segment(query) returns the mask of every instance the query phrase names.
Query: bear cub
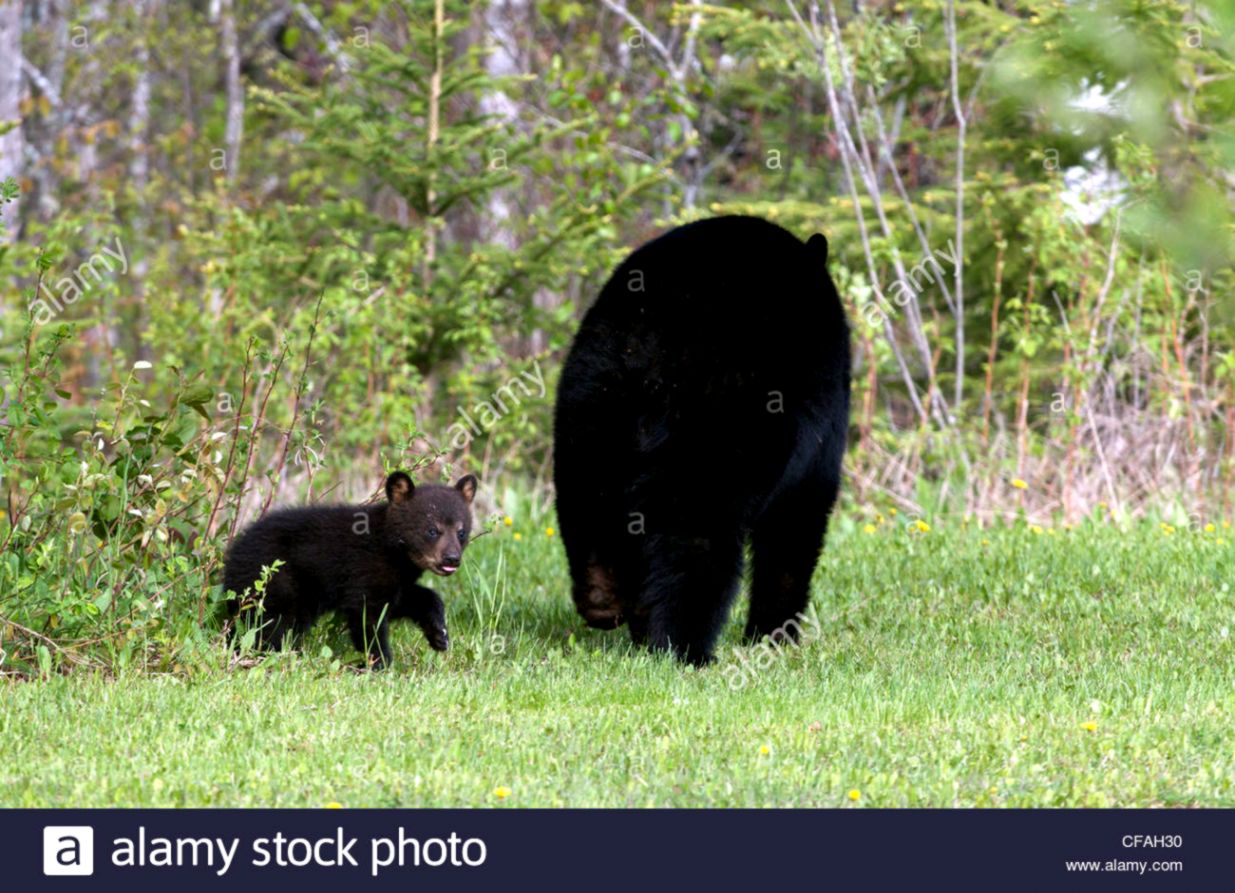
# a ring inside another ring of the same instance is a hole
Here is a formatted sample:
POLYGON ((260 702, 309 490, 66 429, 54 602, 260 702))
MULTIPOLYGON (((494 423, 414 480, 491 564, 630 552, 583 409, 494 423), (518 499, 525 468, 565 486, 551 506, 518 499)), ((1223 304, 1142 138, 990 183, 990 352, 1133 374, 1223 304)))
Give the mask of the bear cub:
POLYGON ((346 618, 352 642, 376 669, 389 666, 391 656, 387 628, 389 620, 407 617, 421 628, 433 650, 446 651, 449 643, 443 603, 435 591, 417 582, 425 570, 445 578, 458 570, 473 524, 471 506, 479 481, 469 473, 452 485, 415 485, 407 474, 398 470, 389 476, 385 485, 387 503, 304 507, 275 511, 248 527, 229 547, 224 567, 224 587, 232 596, 228 604, 230 617, 245 614, 260 623, 257 642, 263 648, 279 647, 289 635, 294 643, 326 611, 340 611, 346 618), (263 569, 277 560, 284 562, 270 577, 261 601, 252 590, 263 569))
POLYGON ((849 420, 850 384, 849 330, 841 301, 828 271, 828 242, 821 233, 804 240, 758 217, 725 216, 679 226, 637 249, 619 266, 583 319, 560 376, 555 422, 554 473, 560 536, 568 557, 576 609, 590 626, 609 630, 627 624, 633 639, 697 665, 708 662, 736 594, 748 543, 753 560, 746 639, 795 639, 839 488, 849 420))

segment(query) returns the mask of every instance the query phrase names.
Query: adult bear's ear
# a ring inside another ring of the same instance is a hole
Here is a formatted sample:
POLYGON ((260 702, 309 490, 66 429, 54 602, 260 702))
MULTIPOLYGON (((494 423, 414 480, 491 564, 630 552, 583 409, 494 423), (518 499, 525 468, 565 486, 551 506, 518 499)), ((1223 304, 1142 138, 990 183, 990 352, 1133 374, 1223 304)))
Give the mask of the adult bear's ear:
POLYGON ((809 237, 806 243, 806 247, 811 251, 816 261, 825 265, 828 257, 828 243, 826 237, 820 233, 816 233, 809 237))
POLYGON ((473 501, 478 483, 478 478, 474 475, 468 474, 458 480, 454 486, 460 493, 466 503, 470 505, 473 501))
POLYGON ((401 503, 410 499, 414 490, 413 482, 407 474, 401 471, 396 471, 387 478, 385 488, 388 501, 393 504, 401 503))

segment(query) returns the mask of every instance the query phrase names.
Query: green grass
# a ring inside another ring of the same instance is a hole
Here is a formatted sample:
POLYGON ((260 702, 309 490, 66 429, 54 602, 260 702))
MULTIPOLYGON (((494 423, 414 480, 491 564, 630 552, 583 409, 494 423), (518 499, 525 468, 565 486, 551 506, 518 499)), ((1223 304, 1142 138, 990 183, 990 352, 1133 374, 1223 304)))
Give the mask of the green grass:
POLYGON ((898 518, 870 533, 842 518, 825 554, 814 588, 820 635, 780 654, 738 647, 744 602, 734 613, 715 666, 698 672, 630 648, 624 634, 585 631, 570 608, 561 546, 538 522, 522 521, 479 539, 467 554, 464 574, 443 584, 454 645, 446 657, 430 653, 416 629, 402 625, 394 636, 397 667, 387 673, 359 674, 322 650, 344 648, 340 629, 321 629, 299 655, 278 655, 251 669, 206 669, 166 677, 130 673, 113 680, 76 675, 7 684, 0 691, 0 804, 8 806, 320 806, 336 800, 346 806, 1235 806, 1235 654, 1232 650, 1235 562, 1232 530, 1168 532, 1148 523, 1126 530, 1094 520, 1075 530, 1037 533, 1023 525, 986 532, 941 524, 915 534, 898 518))

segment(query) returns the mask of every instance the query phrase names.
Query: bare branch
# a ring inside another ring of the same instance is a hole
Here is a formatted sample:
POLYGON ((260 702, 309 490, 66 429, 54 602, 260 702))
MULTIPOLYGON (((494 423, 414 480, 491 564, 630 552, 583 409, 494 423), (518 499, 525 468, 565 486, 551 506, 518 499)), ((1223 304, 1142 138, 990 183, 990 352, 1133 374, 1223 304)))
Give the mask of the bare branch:
MULTIPOLYGON (((857 137, 856 144, 838 101, 833 111, 835 124, 843 146, 851 153, 860 173, 884 238, 887 242, 898 281, 906 298, 903 302, 910 337, 918 352, 926 376, 929 409, 942 427, 948 427, 950 420, 947 405, 936 384, 934 360, 924 329, 915 282, 911 280, 905 268, 889 221, 884 210, 881 192, 875 177, 875 169, 861 125, 861 111, 856 100, 853 77, 844 49, 842 35, 832 0, 827 0, 829 20, 842 78, 838 89, 834 87, 830 69, 824 69, 831 104, 838 93, 851 110, 854 122, 853 131, 857 137)), ((818 4, 812 1, 812 20, 818 17, 818 4)), ((820 34, 819 53, 824 51, 824 38, 820 34)))
MULTIPOLYGON (((842 148, 841 159, 845 182, 852 202, 872 288, 879 304, 886 304, 874 258, 864 216, 862 212, 851 162, 853 151, 841 114, 823 48, 823 40, 814 17, 810 27, 803 20, 792 0, 785 0, 788 8, 815 50, 817 63, 825 76, 829 106, 837 133, 841 138, 842 148)), ((917 387, 896 339, 889 315, 881 311, 884 332, 896 360, 909 398, 923 425, 927 422, 927 413, 920 399, 917 387)))
POLYGON ((20 62, 22 70, 43 96, 47 98, 53 109, 59 109, 61 105, 61 99, 58 91, 48 78, 39 71, 24 55, 20 62))
POLYGON ((676 68, 671 52, 663 42, 637 18, 627 10, 625 3, 619 3, 614 0, 602 0, 603 4, 609 9, 627 22, 639 32, 652 48, 664 61, 671 70, 676 68))
POLYGON ((346 73, 352 66, 352 62, 350 58, 343 50, 340 42, 331 31, 324 26, 321 22, 303 2, 296 2, 293 8, 296 13, 310 30, 326 45, 327 50, 342 72, 346 73))

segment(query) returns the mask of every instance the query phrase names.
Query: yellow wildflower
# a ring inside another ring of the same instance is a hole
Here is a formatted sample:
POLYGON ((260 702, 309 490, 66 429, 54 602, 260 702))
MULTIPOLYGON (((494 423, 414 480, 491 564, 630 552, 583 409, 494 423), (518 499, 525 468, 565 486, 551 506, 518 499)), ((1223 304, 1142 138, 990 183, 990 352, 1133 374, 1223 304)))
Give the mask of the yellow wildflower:
POLYGON ((1027 490, 1028 486, 1027 482, 1022 479, 1018 478, 1014 478, 1011 482, 1012 487, 1019 490, 1027 490))
POLYGON ((499 786, 493 789, 493 795, 499 799, 504 799, 510 796, 511 792, 511 788, 504 786, 499 786))
POLYGON ((513 518, 509 516, 505 516, 502 523, 506 526, 512 526, 514 522, 513 523, 513 518))
POLYGON ((861 799, 861 792, 857 789, 851 789, 848 793, 848 799, 855 802, 861 799))

